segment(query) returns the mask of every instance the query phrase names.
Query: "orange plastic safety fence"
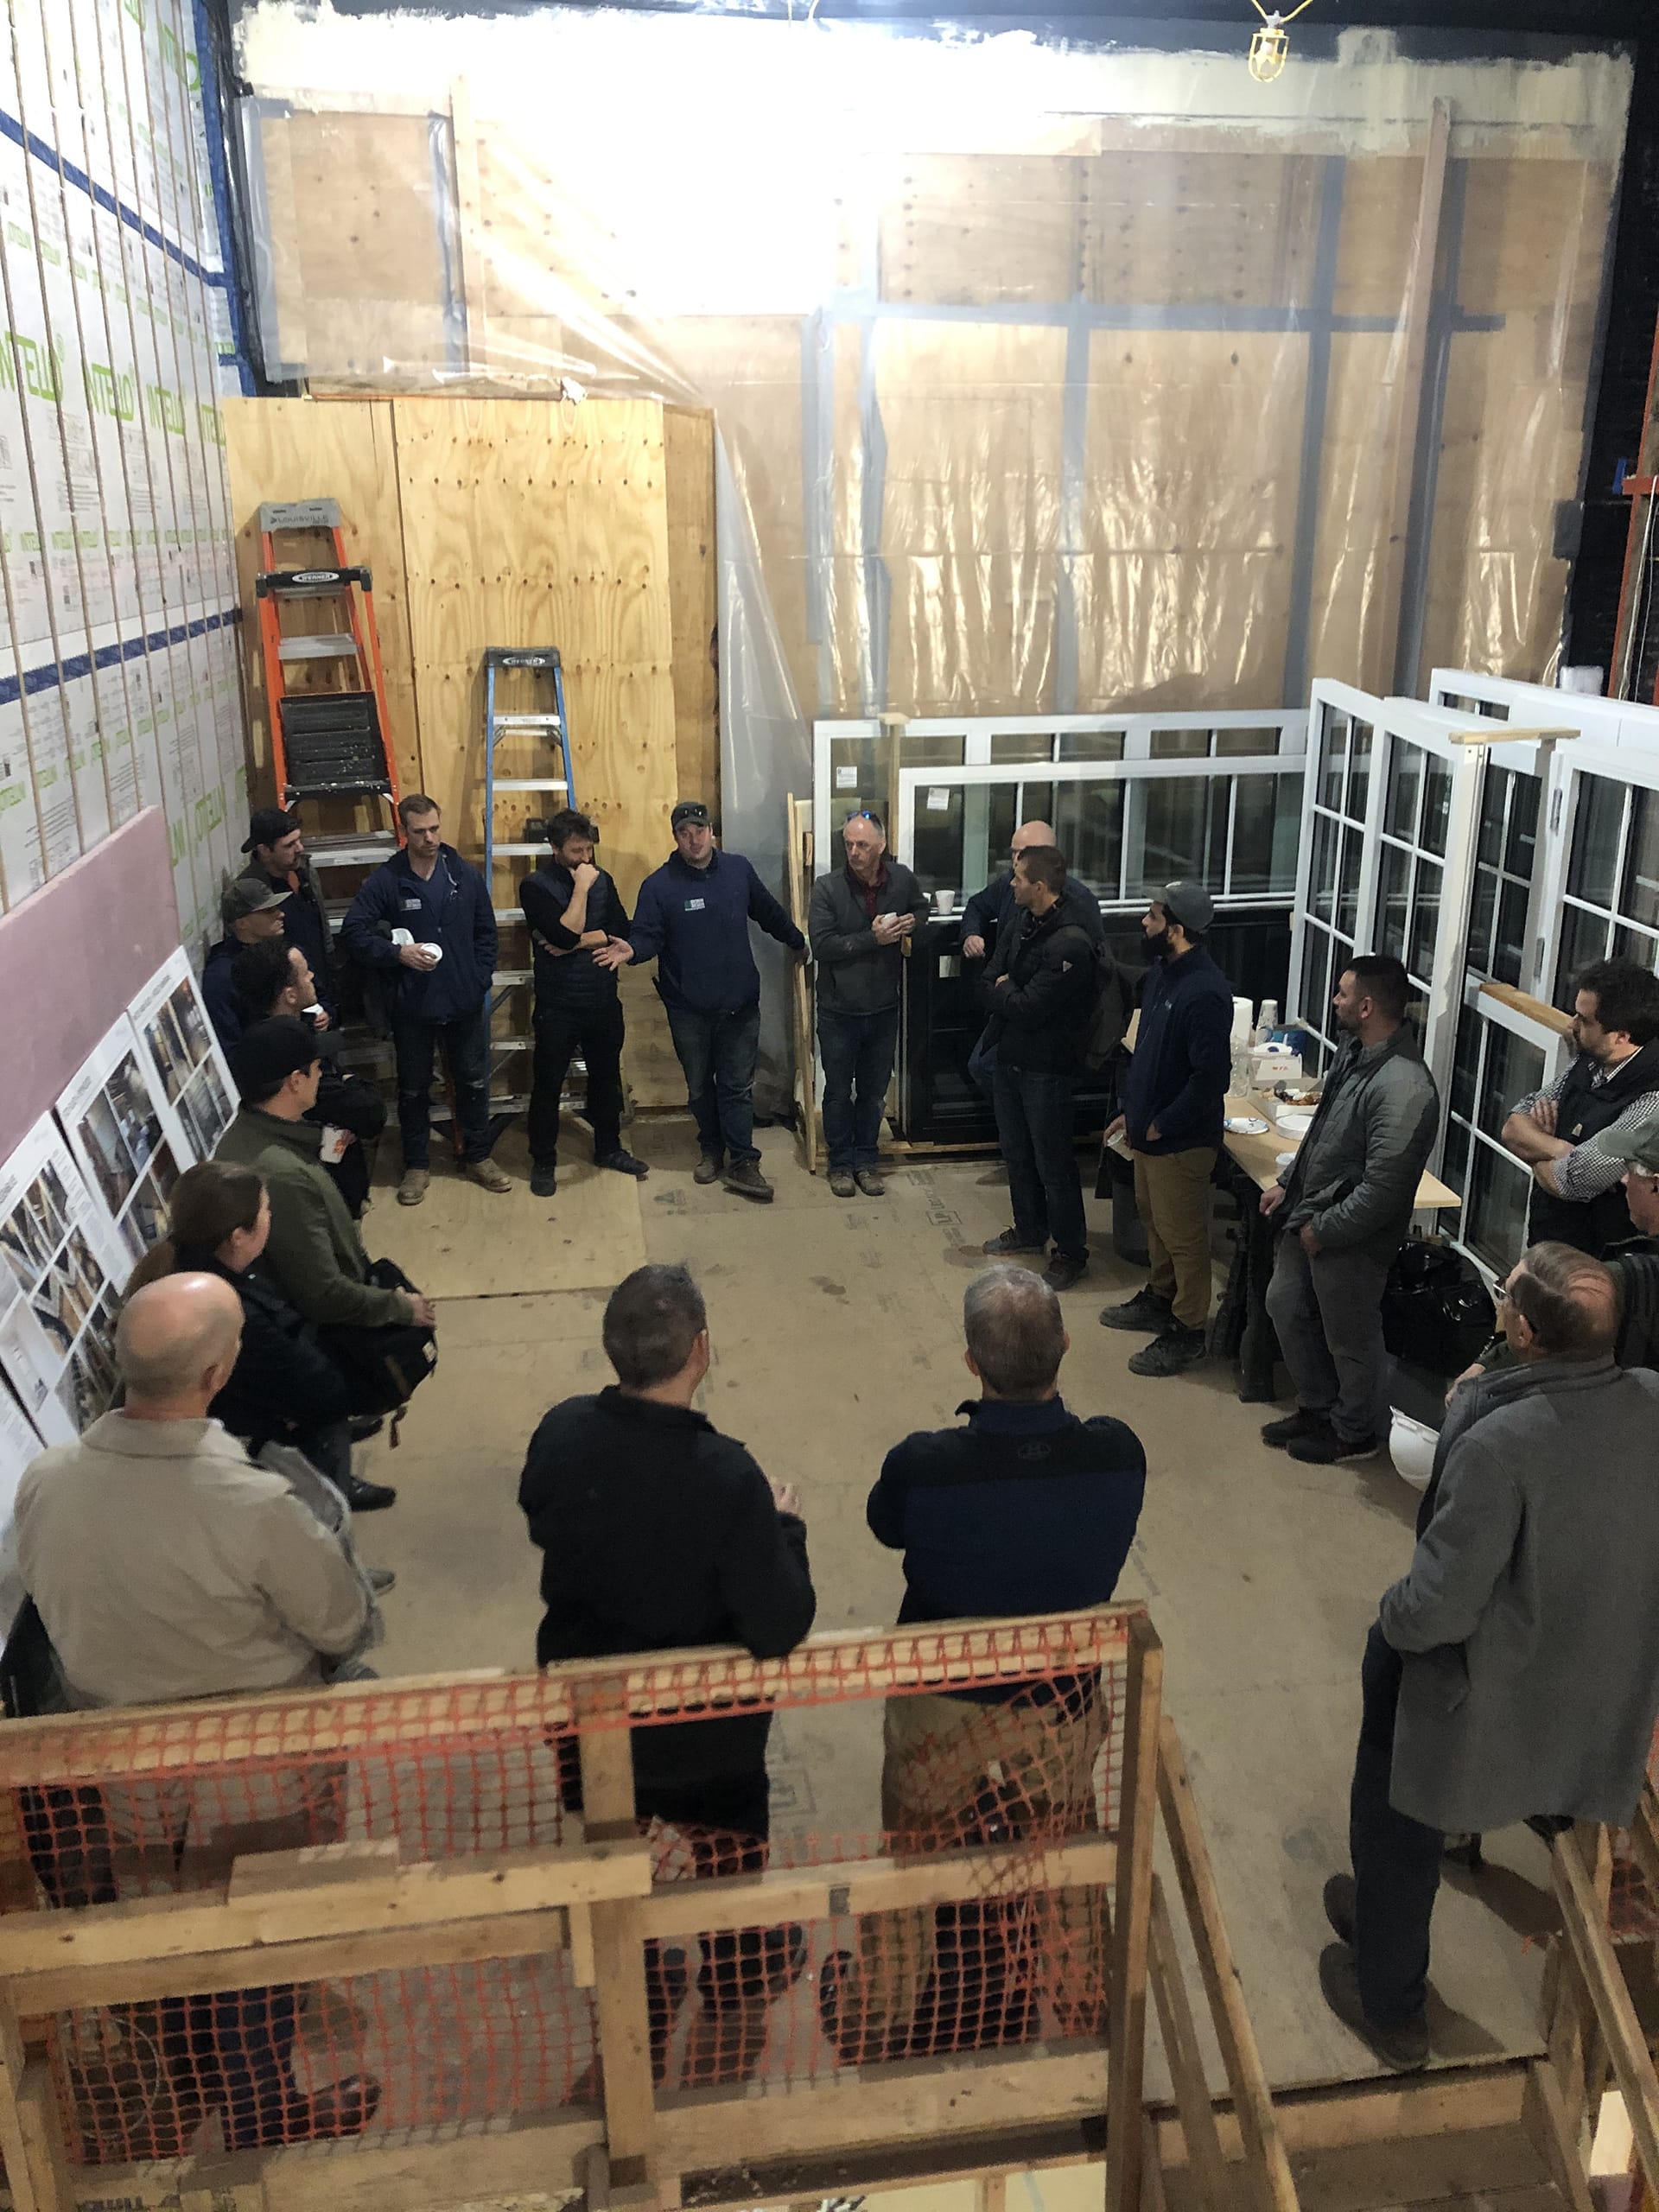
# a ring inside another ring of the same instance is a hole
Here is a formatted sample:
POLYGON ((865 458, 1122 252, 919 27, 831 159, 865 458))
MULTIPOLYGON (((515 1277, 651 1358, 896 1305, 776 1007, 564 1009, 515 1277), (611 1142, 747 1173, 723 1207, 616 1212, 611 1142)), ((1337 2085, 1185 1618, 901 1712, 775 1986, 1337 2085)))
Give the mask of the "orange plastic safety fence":
MULTIPOLYGON (((576 1717, 586 1726, 712 1725, 773 1706, 862 1704, 882 1745, 880 1809, 861 1834, 765 1837, 764 1791, 753 1816, 732 1814, 729 1786, 658 1788, 650 1738, 636 1747, 642 1816, 659 1886, 725 1874, 987 1849, 967 1893, 950 1903, 857 1914, 849 1897, 823 1919, 652 1941, 645 1958, 654 2072, 662 2092, 758 2081, 786 2090, 853 2066, 1103 2033, 1108 1913, 1100 1886, 1051 1887, 1038 1860, 1047 1847, 1116 1826, 1128 1616, 1099 1614, 986 1629, 828 1638, 775 1665, 709 1654, 551 1671, 541 1677, 414 1686, 20 1725, 0 1738, 0 1776, 10 1775, 18 1844, 41 1906, 60 1909, 217 1886, 239 1856, 339 1840, 396 1837, 404 1863, 551 1845, 575 1834, 567 1806, 579 1802, 576 1717)), ((51 2024, 53 2067, 70 2158, 97 2165, 175 2155, 213 2140, 245 2149, 405 2130, 428 2133, 598 2101, 594 2012, 560 1953, 79 2010, 51 2024)))

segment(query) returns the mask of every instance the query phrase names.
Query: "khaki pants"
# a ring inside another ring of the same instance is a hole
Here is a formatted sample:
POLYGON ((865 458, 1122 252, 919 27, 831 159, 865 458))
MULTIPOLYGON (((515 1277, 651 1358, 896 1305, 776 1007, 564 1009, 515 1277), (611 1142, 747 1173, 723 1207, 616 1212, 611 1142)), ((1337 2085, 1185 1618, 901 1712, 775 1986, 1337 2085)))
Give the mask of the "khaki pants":
MULTIPOLYGON (((1105 2017, 1106 1897, 1100 1888, 1036 1891, 1025 1885, 1017 1862, 1001 1888, 963 1904, 866 1915, 859 1919, 858 1948, 824 2023, 845 2063, 869 2063, 1028 2040, 1042 2032, 1038 2008, 1046 2001, 1062 2037, 1100 2033, 1105 2017)), ((1100 1826, 1095 1776, 1109 1719, 1097 1683, 1052 1702, 984 1705, 931 1694, 893 1699, 886 1705, 882 1817, 894 1857, 911 1857, 993 1842, 1047 1840, 1100 1826)))
POLYGON ((1174 1320, 1186 1328, 1203 1328, 1208 1320, 1213 1291, 1209 1223, 1210 1181, 1218 1154, 1214 1147, 1198 1147, 1154 1156, 1137 1150, 1133 1156, 1136 1205, 1148 1237, 1152 1292, 1173 1301, 1174 1320))

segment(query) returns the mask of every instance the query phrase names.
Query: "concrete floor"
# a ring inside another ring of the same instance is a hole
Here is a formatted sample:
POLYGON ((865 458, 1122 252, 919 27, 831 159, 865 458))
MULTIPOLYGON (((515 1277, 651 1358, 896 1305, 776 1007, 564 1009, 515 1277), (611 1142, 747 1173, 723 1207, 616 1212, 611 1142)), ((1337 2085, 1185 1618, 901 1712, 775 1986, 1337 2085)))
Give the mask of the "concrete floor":
MULTIPOLYGON (((1104 1208, 1090 1203, 1095 1268, 1065 1302, 1073 1341, 1062 1385, 1076 1411, 1114 1413, 1142 1435, 1150 1467, 1146 1510, 1120 1596, 1145 1598, 1166 1649, 1166 1700, 1185 1743, 1269 2080, 1280 2086, 1372 2072, 1370 2056, 1322 2005, 1315 1977, 1325 1874, 1345 1865, 1346 1791, 1358 1710, 1357 1662, 1379 1593, 1408 1561, 1416 1498, 1387 1465, 1309 1469, 1260 1444, 1262 1408, 1238 1404, 1224 1367, 1157 1382, 1126 1372, 1138 1339, 1097 1327, 1097 1308, 1143 1279, 1112 1255, 1104 1208)), ((708 1297, 715 1359, 703 1408, 804 1497, 821 1628, 891 1623, 901 1589, 897 1561, 867 1534, 863 1503, 888 1446, 912 1428, 945 1424, 973 1384, 962 1366, 960 1300, 985 1237, 1007 1224, 1006 1191, 986 1184, 986 1162, 896 1167, 886 1201, 838 1201, 802 1169, 785 1132, 760 1136, 777 1202, 764 1208, 690 1181, 695 1146, 687 1120, 634 1124, 630 1142, 654 1171, 637 1190, 646 1257, 690 1265, 708 1297)), ((395 1454, 377 1440, 362 1471, 399 1485, 397 1507, 359 1522, 365 1554, 399 1571, 378 1665, 388 1674, 531 1662, 538 1568, 515 1502, 526 1440, 550 1403, 611 1379, 598 1341, 602 1290, 504 1294, 442 1300, 439 1374, 421 1393, 395 1454)), ((1541 1950, 1527 1940, 1549 1923, 1548 1860, 1542 1844, 1522 1830, 1490 1840, 1488 1872, 1445 1886, 1435 1919, 1436 2054, 1448 2059, 1535 2049, 1541 1950)), ((852 1709, 785 1717, 772 1734, 777 1833, 868 1833, 877 1827, 878 1716, 852 1709)), ((521 1183, 512 1198, 488 1201, 470 1235, 512 1208, 514 1243, 537 1205, 554 1229, 564 1197, 537 1203, 521 1183)), ((447 1177, 428 1201, 435 1244, 457 1241, 447 1177)), ((385 1191, 364 1223, 370 1251, 388 1214, 385 1191)), ((419 1280, 404 1216, 397 1221, 398 1255, 419 1280)), ((512 1132, 497 1154, 518 1174, 523 1139, 512 1132)), ((570 1185, 595 1171, 573 1163, 570 1185)))

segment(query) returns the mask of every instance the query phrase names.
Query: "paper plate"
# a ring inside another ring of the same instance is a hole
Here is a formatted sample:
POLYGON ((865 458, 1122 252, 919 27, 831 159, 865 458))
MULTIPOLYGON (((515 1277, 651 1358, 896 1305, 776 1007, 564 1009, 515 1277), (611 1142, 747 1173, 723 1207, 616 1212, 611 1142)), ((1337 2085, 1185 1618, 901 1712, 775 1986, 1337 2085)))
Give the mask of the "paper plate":
POLYGON ((1256 1135, 1267 1133, 1269 1125, 1264 1118, 1255 1116, 1234 1116, 1227 1118, 1224 1125, 1228 1133, 1238 1135, 1256 1135))

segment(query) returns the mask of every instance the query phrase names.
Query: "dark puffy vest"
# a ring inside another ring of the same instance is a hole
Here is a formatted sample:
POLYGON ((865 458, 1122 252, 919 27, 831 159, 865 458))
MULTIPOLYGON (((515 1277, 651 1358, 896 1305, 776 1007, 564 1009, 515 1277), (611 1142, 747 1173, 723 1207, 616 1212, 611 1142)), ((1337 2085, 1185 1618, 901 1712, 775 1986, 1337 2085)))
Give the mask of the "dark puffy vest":
MULTIPOLYGON (((1611 1080, 1592 1089, 1596 1062, 1582 1054, 1569 1071, 1557 1108, 1556 1135, 1575 1145, 1611 1126, 1638 1097, 1659 1089, 1659 1041, 1654 1041, 1624 1063, 1611 1080)), ((1559 1241, 1600 1258, 1609 1247, 1629 1239, 1633 1232, 1623 1185, 1618 1182, 1588 1202, 1569 1201, 1535 1187, 1529 1217, 1529 1242, 1559 1241)))

